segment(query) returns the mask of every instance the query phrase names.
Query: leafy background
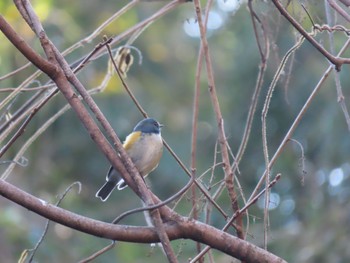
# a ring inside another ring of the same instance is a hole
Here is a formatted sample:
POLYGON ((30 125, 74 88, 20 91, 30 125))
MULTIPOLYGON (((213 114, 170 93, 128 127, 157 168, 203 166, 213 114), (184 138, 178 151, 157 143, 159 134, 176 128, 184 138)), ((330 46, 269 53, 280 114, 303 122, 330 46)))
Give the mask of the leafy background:
MULTIPOLYGON (((271 174, 282 173, 282 178, 272 190, 270 218, 269 250, 290 262, 347 262, 350 258, 349 243, 350 207, 349 200, 350 146, 349 133, 344 116, 338 103, 333 75, 325 83, 292 137, 302 143, 306 164, 301 166, 301 148, 291 141, 274 166, 271 174)), ((195 72, 200 40, 195 36, 194 7, 187 2, 154 22, 133 44, 142 52, 142 64, 138 65, 139 55, 133 51, 135 61, 128 74, 127 83, 148 113, 164 124, 163 136, 182 160, 189 166, 195 72)), ((77 194, 76 188, 68 194, 62 203, 62 207, 80 214, 108 222, 124 211, 141 205, 130 189, 113 193, 108 202, 102 203, 94 195, 102 183, 109 164, 92 142, 72 111, 68 111, 45 132, 25 154, 29 164, 25 167, 17 167, 7 180, 28 192, 52 203, 74 180, 82 183, 81 193, 77 194)), ((213 3, 213 28, 208 30, 208 39, 214 67, 215 79, 229 143, 234 153, 238 150, 257 76, 260 59, 249 14, 244 1, 237 10, 224 10, 219 6, 228 6, 235 2, 218 0, 213 3)), ((289 86, 286 87, 287 74, 278 82, 269 112, 267 128, 270 156, 275 151, 299 111, 329 64, 312 46, 305 42, 296 53, 289 86)), ((58 48, 62 51, 89 34, 114 13, 124 6, 128 1, 39 1, 31 1, 49 36, 58 48)), ((255 3, 256 10, 270 27, 271 55, 247 150, 239 167, 239 179, 247 197, 253 190, 265 167, 262 149, 260 116, 266 92, 281 59, 295 41, 295 33, 270 3, 255 3)), ((24 249, 33 247, 43 231, 45 220, 1 197, 0 238, 0 251, 4 262, 16 262, 24 249)), ((48 233, 35 258, 37 262, 67 262, 78 261, 106 245, 109 241, 89 236, 51 222, 48 233)), ((125 92, 118 78, 114 75, 104 92, 94 97, 122 140, 142 117, 125 92)), ((197 166, 197 175, 205 172, 213 163, 217 133, 215 119, 207 89, 206 77, 203 70, 200 103, 197 166)), ((73 62, 92 50, 102 39, 102 35, 115 36, 151 15, 162 6, 165 2, 141 2, 105 29, 101 36, 67 56, 68 62, 73 62)), ((188 178, 166 150, 159 167, 149 178, 148 182, 155 194, 164 199, 175 193, 187 182, 188 178)), ((145 244, 120 243, 111 251, 98 258, 94 262, 165 262, 159 248, 145 244)), ((24 134, 2 159, 10 160, 32 133, 66 103, 62 96, 56 96, 32 121, 24 134)), ((39 42, 20 17, 11 0, 0 1, 0 12, 32 47, 42 53, 39 42)), ((28 62, 22 57, 0 33, 0 76, 28 62)), ((106 73, 108 58, 104 56, 90 64, 78 76, 88 90, 100 85, 106 73)), ((249 241, 261 246, 263 229, 263 199, 250 209, 249 241)), ((195 255, 195 243, 185 240, 172 242, 181 262, 195 255)), ((308 8, 316 22, 321 24, 326 22, 323 1, 307 1, 308 8)), ((16 87, 36 69, 32 67, 15 76, 0 82, 0 88, 16 87)), ((288 10, 307 28, 312 28, 298 1, 293 1, 288 10)), ((348 66, 344 66, 340 74, 346 102, 349 97, 348 66)), ((191 204, 189 193, 176 208, 182 215, 190 214, 191 204)), ((143 214, 136 214, 121 222, 126 224, 145 225, 143 214)), ((211 223, 218 228, 223 226, 225 220, 214 210, 211 223)), ((347 38, 342 33, 335 33, 335 46, 338 51, 347 38)), ((231 212, 227 195, 223 194, 219 200, 227 213, 231 212)), ((329 48, 328 34, 324 33, 317 36, 318 40, 329 48)), ((214 252, 216 262, 228 262, 227 256, 214 252)), ((18 97, 15 105, 20 105, 31 95, 24 93, 18 97)), ((216 181, 222 178, 223 172, 215 169, 216 181)), ((6 93, 0 92, 1 99, 6 98, 6 93)), ((208 184, 209 174, 202 179, 208 184)), ((40 82, 45 83, 46 77, 42 75, 40 82)), ((7 167, 3 163, 1 171, 7 167)))

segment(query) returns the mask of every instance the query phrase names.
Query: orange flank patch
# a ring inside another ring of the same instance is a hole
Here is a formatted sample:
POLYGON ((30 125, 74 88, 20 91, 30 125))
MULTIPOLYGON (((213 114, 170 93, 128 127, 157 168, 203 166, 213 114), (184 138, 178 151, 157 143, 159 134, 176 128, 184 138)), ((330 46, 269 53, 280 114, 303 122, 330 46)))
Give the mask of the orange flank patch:
POLYGON ((127 136, 125 141, 123 145, 123 147, 124 147, 126 151, 130 149, 133 144, 141 137, 141 131, 135 131, 137 132, 133 132, 127 136))

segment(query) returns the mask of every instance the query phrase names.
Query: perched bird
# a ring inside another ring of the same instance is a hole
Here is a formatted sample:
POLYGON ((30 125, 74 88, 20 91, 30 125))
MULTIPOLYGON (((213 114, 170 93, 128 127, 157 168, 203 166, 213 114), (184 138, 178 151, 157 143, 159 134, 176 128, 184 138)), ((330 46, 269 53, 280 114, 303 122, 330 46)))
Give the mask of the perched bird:
MULTIPOLYGON (((163 150, 163 144, 161 136, 161 128, 163 125, 151 118, 146 118, 139 122, 134 128, 132 133, 127 136, 123 146, 125 150, 135 165, 142 177, 145 177, 158 166, 163 150)), ((96 194, 96 197, 98 197, 103 201, 107 200, 107 199, 116 186, 119 191, 127 187, 127 185, 118 172, 111 165, 106 177, 106 182, 96 194)))

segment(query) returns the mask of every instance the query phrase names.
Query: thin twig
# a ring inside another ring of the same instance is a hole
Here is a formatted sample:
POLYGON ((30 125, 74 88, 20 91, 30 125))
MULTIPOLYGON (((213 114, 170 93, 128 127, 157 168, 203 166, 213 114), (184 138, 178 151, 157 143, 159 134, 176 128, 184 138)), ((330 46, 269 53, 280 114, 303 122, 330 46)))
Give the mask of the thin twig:
POLYGON ((13 70, 13 71, 6 74, 0 77, 0 81, 2 81, 8 78, 10 78, 17 74, 18 73, 25 69, 31 65, 33 64, 30 63, 28 63, 20 67, 15 70, 13 70))
POLYGON ((22 167, 26 167, 27 166, 29 162, 28 159, 23 156, 21 156, 17 159, 19 160, 6 160, 0 161, 0 165, 9 164, 7 163, 18 165, 22 167))
MULTIPOLYGON (((65 55, 66 55, 70 53, 77 48, 82 46, 87 43, 91 42, 102 30, 117 18, 134 6, 138 1, 139 0, 134 0, 127 5, 123 8, 119 10, 113 15, 103 23, 92 33, 84 39, 73 45, 63 52, 61 52, 65 55)), ((19 92, 23 90, 23 89, 27 84, 29 82, 39 75, 42 71, 37 71, 20 85, 9 97, 3 100, 0 104, 0 109, 19 92)), ((2 77, 1 79, 4 78, 4 79, 16 73, 16 71, 13 72, 8 74, 2 77)), ((33 98, 37 98, 44 93, 42 92, 36 94, 33 98)), ((22 67, 23 69, 28 66, 32 65, 32 63, 28 63, 22 67)), ((15 115, 11 122, 18 118, 18 115, 15 115)), ((22 112, 26 107, 23 105, 20 112, 22 112)), ((88 62, 87 58, 83 59, 86 63, 88 62)), ((75 72, 79 71, 82 66, 79 67, 75 72)), ((0 132, 2 135, 3 133, 0 130, 0 132)), ((35 100, 30 101, 32 102, 35 100)))
MULTIPOLYGON (((46 90, 55 86, 56 85, 50 84, 46 85, 40 86, 38 87, 26 88, 21 89, 20 92, 29 92, 41 90, 46 90)), ((18 88, 0 88, 0 92, 12 92, 16 90, 18 88)))
MULTIPOLYGON (((50 220, 47 220, 44 230, 40 238, 33 249, 31 249, 29 250, 33 252, 32 253, 29 259, 29 262, 32 262, 33 259, 37 250, 44 239, 48 230, 50 222, 50 220)), ((72 188, 76 185, 78 186, 78 194, 80 194, 81 190, 81 183, 79 182, 75 182, 73 183, 65 189, 65 191, 59 196, 57 201, 55 204, 55 206, 59 206, 61 202, 72 188)))
MULTIPOLYGON (((338 72, 334 72, 334 79, 337 93, 338 103, 339 103, 344 115, 346 123, 347 123, 348 129, 350 132, 350 117, 348 109, 345 102, 345 97, 343 94, 342 88, 340 80, 340 76, 338 72)), ((328 0, 325 0, 325 8, 326 12, 327 24, 331 26, 333 25, 332 16, 331 16, 328 3, 332 2, 328 0)), ((332 54, 336 54, 335 53, 334 41, 333 32, 329 32, 328 35, 329 36, 330 48, 332 54)))
MULTIPOLYGON (((209 168, 200 175, 199 176, 195 178, 195 180, 202 181, 202 180, 205 175, 223 164, 224 163, 221 162, 213 164, 213 166, 209 168)), ((205 202, 211 204, 210 199, 209 201, 205 194, 201 193, 201 196, 197 199, 201 200, 205 200, 205 202)), ((175 210, 177 206, 184 196, 184 194, 182 197, 177 200, 175 204, 175 205, 171 208, 175 210)), ((209 184, 208 186, 205 186, 208 188, 208 192, 211 187, 209 184)), ((226 217, 225 219, 227 219, 226 217)))
MULTIPOLYGON (((4 123, 0 126, 0 132, 1 136, 0 137, 0 141, 2 141, 5 136, 3 136, 7 128, 8 130, 9 126, 13 126, 12 127, 17 123, 23 119, 27 112, 31 111, 31 107, 33 108, 38 105, 33 106, 33 105, 46 91, 47 90, 42 90, 37 92, 30 98, 18 109, 13 113, 10 119, 9 119, 4 123)), ((20 91, 24 88, 23 84, 20 85, 20 89, 16 88, 6 99, 10 98, 11 96, 11 100, 17 96, 20 91)), ((4 105, 4 106, 10 102, 8 100, 4 105)))
MULTIPOLYGON (((7 144, 6 148, 8 149, 11 145, 23 132, 25 128, 29 123, 30 121, 39 110, 41 108, 52 98, 57 94, 59 88, 53 88, 50 92, 44 99, 40 101, 35 105, 34 105, 32 109, 29 108, 27 111, 31 110, 30 111, 29 115, 25 121, 16 133, 12 138, 7 144)), ((11 123, 16 120, 16 121, 20 121, 22 117, 26 115, 25 109, 29 107, 43 92, 41 91, 35 95, 20 108, 11 118, 7 123, 11 123)), ((87 56, 83 62, 84 63, 90 59, 95 53, 105 45, 111 41, 111 39, 103 42, 96 46, 94 50, 87 56)), ((12 170, 15 165, 11 165, 3 174, 1 178, 5 180, 12 170)), ((102 86, 97 89, 93 89, 88 92, 90 93, 94 93, 97 91, 102 91, 102 86)), ((36 134, 35 139, 45 130, 39 129, 36 134), (39 134, 37 133, 39 130, 41 131, 39 134)), ((60 111, 60 114, 62 114, 70 108, 65 107, 63 111, 60 111)), ((4 132, 0 134, 3 138, 8 132, 4 132)), ((79 67, 74 69, 74 72, 76 72, 83 67, 79 67)), ((21 152, 29 146, 26 142, 27 147, 22 147, 21 152)), ((48 84, 45 86, 56 86, 53 84, 48 84)), ((9 127, 10 126, 3 126, 2 129, 9 127)), ((16 158, 20 158, 19 157, 18 153, 16 158)), ((53 124, 53 121, 48 123, 53 124)), ((57 115, 57 118, 61 115, 57 115)), ((48 127, 44 125, 47 128, 48 127)))
MULTIPOLYGON (((264 194, 267 189, 265 188, 253 198, 246 203, 244 207, 243 207, 238 211, 236 211, 233 215, 228 221, 222 229, 222 231, 227 231, 228 228, 237 217, 238 216, 241 214, 242 214, 251 206, 264 194)), ((211 247, 210 246, 206 246, 195 258, 191 259, 192 260, 188 263, 194 263, 198 260, 209 251, 211 247)), ((273 185, 277 183, 277 181, 281 178, 281 174, 277 174, 275 178, 271 181, 268 187, 269 190, 273 185)))
MULTIPOLYGON (((60 53, 47 37, 38 18, 34 12, 29 2, 25 0, 23 0, 25 9, 30 17, 30 25, 39 38, 46 55, 51 63, 59 65, 67 78, 75 87, 77 89, 107 133, 113 140, 118 149, 126 167, 131 174, 138 187, 138 192, 148 205, 153 205, 151 195, 148 190, 138 172, 123 148, 121 143, 111 126, 106 119, 95 103, 71 70, 68 64, 60 53)), ((154 210, 152 216, 156 230, 166 252, 170 262, 177 262, 175 255, 171 248, 169 239, 166 233, 158 210, 154 210)), ((57 84, 57 85, 79 115, 82 121, 90 117, 79 100, 77 100, 69 86, 61 86, 57 84)), ((56 76, 57 72, 52 69, 52 64, 48 64, 46 68, 42 68, 57 82, 62 80, 56 76)), ((125 174, 120 163, 116 164, 119 157, 115 157, 110 159, 115 168, 125 174)), ((99 135, 93 138, 98 139, 103 138, 98 127, 96 131, 100 133, 99 135)), ((90 125, 96 126, 95 122, 90 125)), ((41 66, 38 60, 37 65, 41 66)), ((34 55, 32 59, 37 59, 34 55)), ((132 178, 127 178, 126 182, 132 178)), ((62 81, 66 81, 63 78, 62 81)), ((103 142, 107 145, 107 142, 103 142)))
MULTIPOLYGON (((13 161, 14 163, 9 166, 4 172, 0 178, 5 180, 12 171, 15 166, 23 156, 23 155, 33 142, 37 139, 38 139, 41 134, 60 117, 71 108, 69 104, 67 104, 63 107, 56 113, 51 117, 39 128, 36 131, 25 143, 20 149, 15 156, 13 161)), ((92 89, 88 91, 90 94, 94 94, 103 91, 104 87, 102 86, 106 84, 102 84, 96 88, 92 89)), ((44 100, 40 104, 44 104, 45 100, 44 100)), ((82 99, 80 95, 78 99, 82 99)))
MULTIPOLYGON (((298 126, 302 118, 312 103, 315 97, 318 93, 325 81, 328 77, 333 68, 331 65, 325 71, 323 75, 315 87, 306 101, 298 114, 294 120, 291 126, 284 137, 278 148, 273 155, 270 160, 269 167, 272 167, 275 162, 282 152, 287 143, 298 126)), ((257 193, 265 180, 266 170, 264 172, 249 198, 248 201, 254 198, 257 193)), ((338 56, 342 55, 345 51, 350 45, 350 39, 348 39, 339 52, 338 56)))
MULTIPOLYGON (((79 47, 95 38, 100 31, 116 18, 128 10, 139 1, 133 1, 115 14, 107 21, 102 24, 97 30, 84 39, 63 52, 63 54, 68 54, 73 50, 79 47)), ((43 92, 40 92, 34 95, 32 100, 26 102, 26 105, 23 105, 17 113, 19 114, 14 114, 11 119, 7 122, 1 127, 7 127, 15 121, 20 121, 19 116, 20 113, 27 109, 27 108, 32 102, 43 94, 43 92)), ((32 80, 35 76, 37 76, 42 72, 38 71, 35 73, 12 93, 10 94, 8 98, 4 99, 0 104, 0 109, 19 92, 26 86, 28 82, 32 80)), ((147 20, 147 23, 150 24, 157 18, 169 11, 178 5, 171 4, 173 5, 167 5, 165 9, 160 9, 156 16, 151 18, 147 20)), ((18 5, 26 19, 29 20, 27 12, 22 8, 20 2, 16 5, 18 5)), ((79 67, 75 72, 79 71, 84 64, 79 67)), ((118 37, 119 42, 123 37, 118 37)), ((88 58, 92 60, 94 56, 88 58)), ((179 4, 184 1, 178 1, 179 4)), ((2 135, 7 134, 2 132, 1 132, 2 135)), ((87 62, 88 60, 85 58, 84 60, 87 62)), ((29 64, 32 65, 32 63, 29 64)))
MULTIPOLYGON (((33 142, 52 124, 61 116, 68 110, 70 109, 70 105, 68 104, 56 113, 50 118, 38 129, 36 131, 24 144, 16 154, 14 158, 15 161, 18 161, 23 155, 33 142)), ((13 170, 15 166, 15 164, 11 164, 3 173, 1 177, 2 180, 6 180, 13 170)))
MULTIPOLYGON (((206 66, 207 77, 208 79, 209 92, 211 100, 215 114, 218 128, 218 136, 221 152, 222 160, 224 163, 223 167, 225 175, 225 181, 229 196, 231 200, 231 204, 233 211, 239 211, 237 196, 234 187, 233 183, 234 179, 234 174, 232 173, 227 146, 227 141, 224 128, 224 120, 221 112, 220 105, 217 95, 216 90, 211 60, 208 42, 206 36, 206 32, 204 24, 202 17, 202 13, 200 4, 200 0, 194 0, 194 4, 196 15, 200 31, 201 44, 203 47, 206 66)), ((240 238, 244 238, 244 234, 238 231, 237 233, 240 238)), ((240 227, 243 229, 243 226, 240 227)))
POLYGON ((337 4, 335 0, 328 0, 329 5, 338 13, 346 20, 348 21, 346 22, 350 22, 350 16, 346 11, 342 9, 340 5, 337 4))
POLYGON ((297 144, 299 147, 301 151, 301 155, 300 159, 301 165, 300 163, 302 173, 301 184, 304 185, 306 171, 305 162, 305 157, 304 148, 302 144, 298 141, 295 139, 291 139, 293 138, 289 139, 291 141, 297 144))
MULTIPOLYGON (((197 140, 197 131, 198 121, 199 107, 200 85, 200 80, 203 63, 203 59, 204 53, 203 45, 200 45, 200 48, 198 54, 196 70, 195 79, 195 86, 193 106, 192 128, 191 145, 191 165, 192 177, 196 176, 196 169, 197 140)), ((198 210, 196 196, 196 187, 194 184, 190 191, 192 195, 191 199, 192 201, 193 217, 196 221, 198 218, 198 210)), ((213 0, 208 0, 206 6, 205 10, 204 23, 206 29, 208 21, 209 13, 213 0)), ((201 250, 201 244, 197 242, 196 247, 198 254, 201 250)), ((202 258, 198 263, 203 263, 202 258)))
MULTIPOLYGON (((173 0, 161 8, 159 10, 149 17, 122 33, 117 36, 113 37, 111 44, 113 46, 117 44, 129 36, 148 26, 151 23, 162 16, 163 16, 172 10, 179 5, 186 2, 183 0, 173 0)), ((91 59, 91 61, 92 61, 98 58, 105 53, 101 50, 95 54, 94 55, 91 59)), ((80 63, 82 59, 81 59, 72 64, 76 65, 80 63)), ((66 55, 66 52, 62 54, 66 55)), ((78 42, 81 44, 83 43, 78 42)), ((74 47, 77 48, 77 46, 74 47)))
POLYGON ((326 50, 325 50, 323 46, 318 43, 309 33, 305 31, 301 25, 293 18, 283 6, 280 2, 279 0, 272 0, 273 3, 280 12, 290 23, 294 27, 298 30, 300 34, 302 34, 304 38, 311 43, 318 51, 332 63, 337 71, 340 71, 342 65, 345 64, 350 64, 350 59, 348 58, 342 58, 338 56, 334 56, 326 50))
MULTIPOLYGON (((115 62, 114 61, 111 51, 108 45, 107 44, 107 48, 110 55, 110 57, 123 86, 126 90, 132 100, 135 104, 135 105, 144 117, 147 118, 148 116, 147 112, 145 111, 126 83, 124 79, 122 78, 117 66, 115 62)), ((190 178, 192 177, 192 173, 189 171, 181 160, 171 148, 167 142, 163 139, 163 143, 165 147, 174 158, 176 161, 185 172, 190 178)), ((210 196, 210 195, 202 185, 196 180, 194 182, 196 185, 200 190, 210 201, 226 219, 228 217, 226 213, 223 210, 210 196)))
POLYGON ((52 92, 49 96, 48 95, 42 103, 33 109, 31 113, 12 137, 0 150, 0 159, 4 154, 19 137, 24 133, 25 129, 31 120, 35 115, 41 108, 43 106, 44 106, 47 101, 51 99, 50 98, 56 94, 56 93, 52 92))
POLYGON ((125 217, 135 213, 139 213, 140 212, 153 210, 161 207, 175 200, 183 195, 193 184, 195 177, 193 176, 189 182, 179 191, 175 194, 164 201, 161 202, 151 206, 146 206, 130 210, 123 213, 116 218, 112 221, 112 224, 117 224, 125 217))
MULTIPOLYGON (((177 259, 173 250, 171 247, 169 239, 165 232, 162 220, 161 219, 160 214, 158 210, 154 210, 150 213, 155 227, 159 236, 161 242, 166 255, 168 258, 169 262, 177 262, 177 259)), ((132 93, 126 84, 114 60, 112 52, 108 43, 106 46, 111 60, 116 71, 125 88, 135 104, 137 105, 139 110, 143 113, 144 116, 147 116, 146 112, 145 112, 132 93)), ((141 193, 142 201, 146 204, 147 208, 154 205, 153 201, 147 191, 144 191, 141 187, 140 195, 141 193)), ((95 113, 98 119, 104 117, 102 114, 99 118, 100 113, 97 110, 95 113)), ((139 180, 143 180, 140 178, 136 178, 136 183, 138 179, 139 180)), ((109 127, 105 127, 105 129, 109 129, 109 127)), ((104 125, 103 122, 100 124, 104 125)))
POLYGON ((109 245, 100 250, 96 252, 90 256, 84 259, 79 261, 79 263, 86 263, 90 262, 95 259, 99 256, 103 254, 111 249, 115 247, 116 243, 117 242, 113 240, 109 245))
POLYGON ((129 88, 121 74, 119 70, 113 57, 113 55, 109 44, 107 44, 106 47, 108 51, 109 55, 115 70, 117 73, 121 81, 123 86, 130 97, 138 109, 145 118, 147 117, 147 113, 146 112, 136 98, 129 88))
MULTIPOLYGON (((296 51, 300 47, 304 40, 304 37, 300 37, 296 44, 290 49, 287 52, 283 58, 279 66, 269 87, 264 104, 261 117, 262 123, 262 134, 263 148, 263 152, 265 163, 266 170, 265 179, 265 187, 268 187, 270 179, 270 168, 269 164, 270 162, 268 150, 267 135, 267 123, 266 123, 268 111, 274 90, 288 59, 292 53, 296 51)), ((268 189, 265 193, 264 219, 264 246, 267 250, 267 235, 269 227, 269 217, 268 213, 269 209, 269 192, 268 189)))

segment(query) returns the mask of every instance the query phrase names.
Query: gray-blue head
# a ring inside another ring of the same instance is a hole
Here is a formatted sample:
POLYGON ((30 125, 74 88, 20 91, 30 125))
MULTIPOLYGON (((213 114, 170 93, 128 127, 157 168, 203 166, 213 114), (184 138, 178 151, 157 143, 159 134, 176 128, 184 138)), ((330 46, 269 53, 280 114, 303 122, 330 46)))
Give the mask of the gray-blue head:
POLYGON ((133 130, 134 132, 139 131, 143 132, 144 133, 151 133, 160 134, 162 125, 154 119, 152 118, 147 118, 145 119, 144 119, 137 124, 133 130))

